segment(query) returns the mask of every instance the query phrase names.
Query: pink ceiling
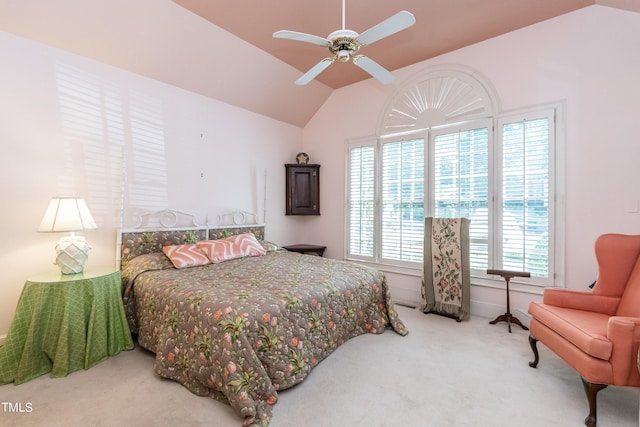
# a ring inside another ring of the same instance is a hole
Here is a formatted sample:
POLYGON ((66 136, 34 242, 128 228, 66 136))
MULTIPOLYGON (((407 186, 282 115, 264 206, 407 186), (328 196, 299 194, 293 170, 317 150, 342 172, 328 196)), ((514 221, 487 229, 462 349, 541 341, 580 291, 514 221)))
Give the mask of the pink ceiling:
MULTIPOLYGON (((0 1, 0 30, 78 55, 89 58, 299 127, 304 127, 336 88, 369 78, 367 74, 351 63, 335 63, 305 87, 292 82, 330 53, 323 46, 272 38, 273 31, 287 29, 325 37, 342 26, 342 0, 113 0, 97 2, 83 0, 25 1, 0 1)), ((408 10, 416 16, 416 24, 406 30, 364 47, 360 51, 391 71, 534 23, 594 4, 640 12, 640 0, 347 0, 346 27, 360 33, 401 10, 408 10)))
MULTIPOLYGON (((416 16, 416 24, 408 29, 361 49, 359 53, 366 55, 391 71, 493 37, 597 3, 624 7, 638 1, 632 0, 393 0, 346 0, 346 28, 360 33, 401 10, 411 11, 416 16)), ((278 30, 285 29, 326 37, 335 30, 342 28, 342 0, 311 1, 307 0, 250 1, 206 0, 172 0, 209 21, 287 63, 303 73, 330 54, 324 47, 306 43, 272 38, 272 33, 278 30)), ((332 88, 338 88, 371 77, 351 63, 339 63, 335 62, 316 79, 332 88)), ((224 53, 224 46, 219 47, 224 53)))

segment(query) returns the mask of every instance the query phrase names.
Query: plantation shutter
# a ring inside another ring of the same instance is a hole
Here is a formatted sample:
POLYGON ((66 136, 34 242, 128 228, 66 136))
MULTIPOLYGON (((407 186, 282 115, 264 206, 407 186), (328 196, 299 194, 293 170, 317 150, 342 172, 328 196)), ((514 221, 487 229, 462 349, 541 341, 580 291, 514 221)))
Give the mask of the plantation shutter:
POLYGON ((484 270, 488 267, 489 247, 489 140, 489 127, 483 127, 475 129, 461 130, 455 132, 438 134, 434 134, 433 155, 434 163, 433 174, 434 196, 434 217, 461 217, 470 218, 470 260, 471 268, 477 270, 484 270))
POLYGON ((349 224, 348 231, 348 255, 366 257, 374 258, 374 238, 375 180, 375 145, 370 145, 351 147, 349 157, 348 220, 349 224))
POLYGON ((545 278, 549 276, 551 258, 549 246, 551 217, 550 178, 552 171, 550 159, 550 135, 552 135, 553 117, 551 112, 547 117, 526 118, 515 121, 506 120, 501 123, 502 135, 502 217, 501 230, 502 252, 502 267, 509 270, 528 271, 534 276, 545 278))
POLYGON ((425 171, 425 143, 423 138, 383 143, 382 149, 381 210, 381 258, 388 260, 407 262, 422 262, 424 234, 425 171))

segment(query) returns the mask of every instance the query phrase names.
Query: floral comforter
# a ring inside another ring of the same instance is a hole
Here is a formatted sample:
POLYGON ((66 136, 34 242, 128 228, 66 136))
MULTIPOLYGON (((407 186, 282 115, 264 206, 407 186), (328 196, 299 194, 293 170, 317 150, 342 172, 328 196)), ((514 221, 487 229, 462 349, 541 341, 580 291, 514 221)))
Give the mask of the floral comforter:
POLYGON ((365 333, 382 333, 388 325, 403 336, 408 332, 394 309, 384 274, 377 270, 352 263, 283 251, 274 251, 262 256, 237 259, 199 267, 176 269, 164 254, 148 254, 132 259, 123 270, 123 280, 127 285, 125 301, 135 304, 135 320, 139 344, 156 354, 155 371, 160 375, 180 382, 195 394, 209 396, 229 403, 243 419, 243 426, 265 426, 269 424, 278 391, 292 386, 303 380, 316 365, 349 339, 365 333))

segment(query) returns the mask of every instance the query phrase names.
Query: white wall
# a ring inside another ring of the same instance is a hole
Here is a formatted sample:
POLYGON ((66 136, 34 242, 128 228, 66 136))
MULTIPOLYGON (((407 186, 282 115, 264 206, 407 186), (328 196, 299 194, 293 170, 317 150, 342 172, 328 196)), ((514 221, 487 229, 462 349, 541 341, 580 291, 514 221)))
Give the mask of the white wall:
POLYGON ((126 175, 125 225, 132 224, 132 214, 146 208, 170 208, 197 214, 199 222, 233 208, 259 213, 262 222, 266 170, 267 174, 267 238, 282 244, 298 243, 299 224, 284 216, 284 163, 290 162, 301 149, 302 129, 107 65, 5 33, 0 32, 0 107, 1 189, 0 230, 4 243, 0 251, 0 339, 7 333, 25 280, 31 275, 53 269, 54 247, 59 235, 35 232, 50 198, 54 196, 85 196, 99 226, 99 230, 84 232, 92 248, 87 266, 115 265, 117 228, 122 197, 122 177, 126 175), (122 173, 124 159, 127 174, 122 173))
MULTIPOLYGON (((560 279, 560 284, 573 289, 583 289, 595 279, 597 269, 593 253, 593 242, 598 235, 608 232, 638 234, 640 230, 640 215, 638 211, 640 172, 640 145, 637 135, 640 63, 636 45, 640 37, 640 14, 601 6, 593 6, 532 26, 396 71, 397 82, 387 87, 370 80, 335 91, 304 130, 304 149, 322 165, 322 195, 323 215, 308 233, 307 240, 327 245, 329 257, 342 258, 344 242, 344 143, 346 139, 375 134, 382 111, 396 89, 422 71, 436 65, 456 64, 473 68, 492 84, 500 99, 503 111, 558 101, 566 101, 566 195, 557 195, 566 205, 566 224, 559 224, 566 230, 566 276, 560 279)), ((472 312, 493 316, 504 312, 505 297, 502 285, 496 289, 472 286, 472 312)), ((419 277, 389 274, 389 282, 397 299, 419 298, 419 277)), ((529 302, 539 295, 512 291, 512 310, 526 311, 529 302)))
POLYGON ((255 112, 302 127, 330 94, 331 88, 316 81, 302 87, 291 84, 300 76, 300 71, 239 38, 171 0, 114 0, 102 1, 68 0, 43 1, 39 0, 0 1, 0 30, 108 64, 255 112))

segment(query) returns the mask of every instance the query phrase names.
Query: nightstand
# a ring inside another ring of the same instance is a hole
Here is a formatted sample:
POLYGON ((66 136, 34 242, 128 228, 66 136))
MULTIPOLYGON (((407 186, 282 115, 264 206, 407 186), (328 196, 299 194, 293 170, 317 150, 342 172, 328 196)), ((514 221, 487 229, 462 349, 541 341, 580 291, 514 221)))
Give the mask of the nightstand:
POLYGON ((63 275, 58 272, 38 275, 29 278, 22 291, 14 318, 4 344, 0 349, 0 384, 14 383, 20 384, 49 372, 53 378, 62 377, 81 369, 87 369, 123 350, 133 349, 133 342, 127 322, 122 301, 122 286, 120 272, 114 268, 88 269, 81 274, 63 275))
POLYGON ((327 246, 314 245, 306 244, 298 244, 296 245, 283 246, 283 248, 289 251, 306 254, 316 255, 322 257, 327 246))

